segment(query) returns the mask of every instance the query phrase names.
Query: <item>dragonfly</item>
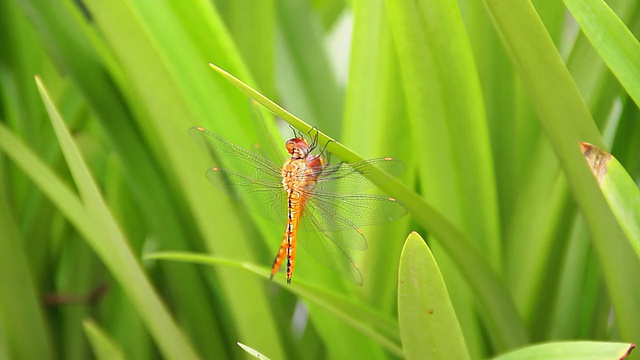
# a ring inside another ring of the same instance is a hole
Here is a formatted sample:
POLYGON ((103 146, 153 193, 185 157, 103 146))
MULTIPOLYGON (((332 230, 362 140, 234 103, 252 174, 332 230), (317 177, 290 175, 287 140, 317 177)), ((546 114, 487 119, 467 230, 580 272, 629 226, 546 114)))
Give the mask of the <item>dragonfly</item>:
POLYGON ((360 227, 379 224, 396 220, 406 215, 408 211, 403 203, 391 197, 359 193, 402 173, 405 169, 404 163, 397 159, 386 157, 351 163, 327 164, 322 154, 311 154, 318 146, 317 133, 311 144, 299 133, 284 143, 289 157, 281 167, 265 157, 249 151, 228 141, 219 135, 200 127, 192 127, 189 131, 190 136, 207 150, 216 163, 216 167, 208 168, 205 176, 218 188, 252 212, 272 220, 286 224, 278 252, 272 264, 271 279, 276 275, 282 265, 286 266, 286 282, 291 284, 296 261, 296 254, 299 232, 302 247, 320 262, 353 283, 360 285, 364 282, 360 271, 346 249, 363 250, 367 249, 367 242, 360 227), (311 239, 313 233, 320 235, 311 239))

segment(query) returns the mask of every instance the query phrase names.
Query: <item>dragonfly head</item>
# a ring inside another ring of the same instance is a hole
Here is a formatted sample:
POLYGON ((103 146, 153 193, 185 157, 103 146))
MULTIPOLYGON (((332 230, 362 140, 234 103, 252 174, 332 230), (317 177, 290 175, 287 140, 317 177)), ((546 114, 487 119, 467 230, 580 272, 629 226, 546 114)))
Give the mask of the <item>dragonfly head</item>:
POLYGON ((309 152, 309 146, 307 142, 304 138, 300 137, 296 137, 291 139, 286 142, 286 151, 290 154, 292 158, 301 159, 305 159, 309 152))

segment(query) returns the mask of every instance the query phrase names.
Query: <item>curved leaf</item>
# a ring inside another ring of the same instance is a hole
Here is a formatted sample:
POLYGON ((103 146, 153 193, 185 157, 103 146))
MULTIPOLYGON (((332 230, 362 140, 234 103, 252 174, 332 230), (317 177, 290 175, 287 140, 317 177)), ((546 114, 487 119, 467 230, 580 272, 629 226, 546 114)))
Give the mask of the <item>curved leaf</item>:
POLYGON ((523 348, 495 358, 492 360, 566 360, 570 359, 581 360, 604 360, 625 359, 636 346, 632 344, 579 341, 574 342, 565 342, 542 344, 523 348))
POLYGON ((401 257, 398 285, 398 314, 404 354, 407 359, 470 359, 465 343, 464 338, 440 271, 429 249, 420 235, 414 232, 407 238, 401 257))

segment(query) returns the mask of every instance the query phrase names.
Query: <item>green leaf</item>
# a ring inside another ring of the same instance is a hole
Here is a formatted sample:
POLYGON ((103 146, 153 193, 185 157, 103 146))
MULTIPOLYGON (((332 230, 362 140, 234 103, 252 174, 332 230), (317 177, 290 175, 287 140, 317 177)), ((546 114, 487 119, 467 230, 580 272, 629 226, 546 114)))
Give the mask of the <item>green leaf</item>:
MULTIPOLYGON (((267 131, 262 127, 253 126, 247 99, 211 71, 206 64, 213 60, 241 74, 249 83, 253 82, 212 1, 152 3, 138 0, 106 2, 91 0, 85 2, 92 15, 91 26, 97 26, 116 63, 111 73, 123 76, 125 81, 120 90, 135 114, 136 131, 142 133, 147 146, 142 151, 153 151, 154 161, 163 171, 148 181, 161 189, 157 196, 173 195, 174 219, 184 230, 182 241, 188 242, 188 246, 169 246, 172 239, 164 237, 165 249, 203 248, 211 254, 240 259, 258 259, 267 237, 256 237, 254 230, 233 208, 232 202, 215 190, 202 174, 211 163, 186 133, 189 127, 198 124, 208 124, 222 135, 246 145, 267 142, 255 140, 270 138, 272 124, 267 122, 267 131), (167 185, 157 181, 167 177, 167 185), (180 221, 186 215, 188 222, 180 221)), ((224 268, 216 273, 215 280, 207 279, 188 283, 192 289, 187 292, 201 308, 194 314, 190 298, 181 296, 176 299, 195 335, 204 357, 218 356, 224 351, 221 334, 213 335, 212 331, 225 332, 231 327, 246 341, 277 358, 284 358, 283 342, 276 340, 281 334, 269 296, 251 275, 231 272, 224 268), (213 298, 224 299, 221 303, 224 310, 210 308, 213 298), (256 322, 248 313, 259 314, 262 321, 256 322), (222 312, 230 316, 221 319, 216 312, 222 312), (192 316, 202 314, 201 319, 192 316)), ((183 280, 178 268, 167 273, 167 279, 183 280)), ((139 202, 153 206, 154 198, 152 194, 139 202)), ((124 147, 122 157, 135 156, 127 153, 128 149, 124 147)), ((143 170, 147 168, 147 163, 138 163, 143 170)), ((128 168, 130 174, 139 170, 128 168)), ((103 122, 115 121, 104 117, 103 122)))
POLYGON ((581 29, 602 58, 637 105, 640 106, 640 44, 633 34, 617 16, 604 0, 563 0, 568 9, 579 24, 581 29))
POLYGON ((87 319, 83 321, 84 329, 93 349, 93 353, 98 360, 122 360, 126 359, 122 351, 119 347, 103 329, 91 319, 87 319))
MULTIPOLYGON (((276 277, 272 280, 284 288, 331 313, 337 317, 397 355, 402 354, 399 344, 397 323, 391 319, 365 304, 347 297, 313 285, 303 278, 297 277, 295 283, 288 285, 282 277, 276 277)), ((230 266, 247 270, 265 279, 270 279, 270 269, 252 264, 223 258, 197 254, 174 252, 164 252, 146 255, 146 259, 163 259, 210 265, 221 265, 230 266)))
POLYGON ((155 338, 159 347, 167 358, 176 359, 194 359, 198 357, 174 321, 156 293, 143 271, 141 266, 131 251, 127 242, 105 203, 77 147, 40 79, 36 78, 37 85, 57 136, 67 163, 77 186, 95 236, 87 238, 88 243, 108 268, 124 289, 146 323, 150 332, 155 338))
POLYGON ((237 345, 254 357, 258 359, 267 360, 269 360, 269 358, 263 355, 259 352, 248 346, 239 342, 238 341, 237 345))
POLYGON ((637 256, 633 256, 627 239, 612 213, 583 159, 578 143, 584 140, 602 147, 602 138, 577 88, 551 39, 531 3, 523 0, 509 1, 508 7, 503 0, 484 0, 515 68, 548 139, 564 171, 573 194, 580 208, 593 237, 593 243, 603 267, 603 272, 615 312, 626 315, 617 318, 619 329, 625 339, 640 339, 640 322, 632 320, 640 316, 640 310, 635 299, 640 298, 640 262, 637 256))
POLYGON ((466 359, 470 358, 459 323, 452 305, 443 279, 437 264, 429 249, 420 235, 412 232, 407 239, 401 256, 398 291, 398 314, 404 354, 407 359, 466 359))
POLYGON ((565 342, 541 344, 527 347, 496 357, 492 360, 568 360, 572 359, 579 360, 602 360, 625 359, 636 346, 632 344, 599 342, 579 341, 573 342, 565 342))
MULTIPOLYGON (((411 159, 411 145, 406 139, 406 129, 409 124, 406 116, 403 102, 390 100, 402 93, 396 54, 392 40, 388 18, 385 9, 384 0, 353 1, 354 21, 349 75, 341 137, 342 142, 349 144, 350 148, 368 156, 391 156, 407 162, 411 159), (378 76, 370 76, 373 72, 378 76)), ((397 270, 404 237, 407 232, 409 217, 367 232, 367 239, 370 245, 366 253, 367 266, 361 269, 366 280, 363 289, 368 302, 382 309, 392 312, 397 310, 397 270)), ((405 183, 410 179, 414 171, 410 169, 402 178, 405 183)))
POLYGON ((228 28, 238 49, 256 81, 262 91, 270 96, 276 96, 275 82, 276 28, 276 3, 272 0, 255 2, 251 0, 239 0, 235 1, 217 1, 220 14, 225 20, 225 24, 228 28))
POLYGON ((278 18, 279 41, 277 83, 282 102, 289 104, 288 107, 303 118, 313 120, 314 125, 329 133, 333 134, 338 132, 342 115, 344 97, 338 84, 322 39, 322 26, 316 13, 312 11, 311 3, 298 1, 290 2, 276 1, 276 7, 278 18))
POLYGON ((412 127, 411 140, 422 145, 415 155, 421 165, 419 171, 426 198, 484 251, 485 256, 496 270, 501 269, 502 255, 498 218, 497 199, 488 128, 480 85, 470 45, 457 2, 452 0, 428 1, 406 1, 388 0, 387 7, 393 36, 399 56, 403 61, 399 65, 410 123, 412 127), (480 207, 484 208, 482 212, 474 211, 480 207))
MULTIPOLYGON (((75 3, 43 0, 25 0, 20 3, 43 38, 49 57, 29 55, 46 63, 54 59, 55 67, 48 65, 30 73, 29 84, 34 73, 42 73, 54 95, 58 70, 65 75, 60 83, 75 93, 81 110, 78 115, 65 117, 70 121, 78 118, 72 132, 84 134, 90 143, 107 141, 108 146, 101 150, 103 155, 110 153, 123 168, 123 176, 130 207, 142 217, 130 227, 125 223, 132 218, 120 213, 119 207, 113 208, 114 215, 126 217, 123 225, 136 249, 144 239, 152 239, 163 249, 188 249, 201 239, 192 235, 193 224, 181 217, 186 212, 181 193, 167 170, 166 148, 157 141, 153 126, 146 122, 145 102, 138 94, 138 83, 154 92, 152 101, 179 107, 175 93, 170 94, 171 101, 160 100, 165 93, 157 83, 150 87, 139 79, 169 79, 170 75, 157 71, 163 67, 157 56, 147 57, 144 53, 148 40, 138 37, 133 31, 141 18, 132 19, 121 13, 121 6, 131 11, 132 1, 97 2, 101 7, 94 6, 94 2, 75 3), (128 74, 127 61, 120 61, 117 55, 122 47, 128 60, 142 63, 128 74), (115 39, 112 46, 112 32, 121 34, 122 38, 115 39), (144 232, 148 237, 135 237, 144 232), (114 20, 112 24, 105 18, 114 20), (128 232, 133 228, 135 233, 128 232)), ((222 336, 213 334, 219 329, 206 281, 192 269, 167 268, 166 287, 168 292, 178 294, 189 293, 191 298, 177 297, 173 299, 175 307, 180 309, 181 322, 192 328, 193 340, 204 358, 223 352, 222 336)), ((189 45, 181 36, 175 44, 165 45, 174 55, 194 59, 194 55, 176 47, 189 45)), ((57 144, 50 127, 28 126, 30 134, 46 128, 47 140, 58 155, 57 144)), ((197 96, 207 97, 210 92, 195 86, 186 86, 195 102, 200 100, 197 96)), ((193 16, 189 27, 175 26, 182 31, 196 27, 200 36, 204 27, 193 16)), ((194 10, 195 3, 174 2, 170 5, 187 5, 193 14, 202 14, 194 10)), ((50 150, 39 150, 45 160, 50 160, 50 150)), ((168 106, 160 108, 154 104, 154 108, 169 116, 168 106)), ((210 74, 206 61, 202 61, 200 69, 210 74)), ((194 42, 198 38, 195 34, 184 37, 194 42)), ((145 10, 144 15, 155 16, 155 12, 145 10)), ((153 10, 160 11, 161 5, 153 4, 153 10)), ((182 33, 178 31, 166 31, 168 35, 182 33)), ((187 70, 198 71, 197 67, 187 66, 187 70)), ((207 37, 207 46, 212 46, 211 37, 207 37)), ((171 16, 178 17, 179 11, 170 12, 171 16)), ((64 110, 64 103, 58 100, 58 106, 64 110)), ((164 21, 164 30, 169 26, 170 21, 164 21)), ((212 104, 209 97, 201 103, 212 104)), ((97 176, 101 180, 109 181, 110 175, 105 178, 97 176)), ((43 241, 52 241, 48 237, 42 236, 43 241)), ((36 95, 41 108, 41 101, 34 87, 36 95)), ((45 114, 39 121, 48 121, 45 114)), ((38 43, 38 41, 20 41, 26 43, 38 43)), ((180 69, 186 79, 186 69, 180 69)), ((46 230, 46 225, 34 228, 46 230)), ((131 337, 126 337, 126 341, 134 342, 131 337)), ((174 92, 176 87, 174 82, 171 87, 174 92)), ((224 51, 227 56, 233 52, 224 51)))
MULTIPOLYGON (((485 106, 471 46, 458 2, 449 0, 429 1, 406 1, 388 0, 386 2, 392 37, 398 55, 399 81, 402 86, 403 96, 398 98, 404 101, 411 131, 406 132, 403 142, 410 141, 414 144, 412 155, 419 181, 419 186, 425 199, 459 229, 479 250, 495 271, 501 273, 503 259, 496 183, 485 106)), ((449 239, 439 239, 437 234, 428 228, 433 251, 445 276, 461 323, 468 336, 472 346, 482 341, 474 336, 481 327, 469 285, 472 280, 465 283, 460 273, 468 279, 467 270, 457 256, 441 256, 443 251, 450 253, 449 239)), ((526 335, 515 311, 507 322, 500 324, 511 329, 497 327, 482 310, 490 339, 497 348, 505 348, 525 343, 526 335)))
MULTIPOLYGON (((0 199, 0 228, 2 232, 2 240, 0 240, 0 287, 0 329, 3 333, 2 338, 8 348, 7 350, 11 358, 34 359, 54 359, 50 338, 47 332, 45 314, 39 301, 41 295, 37 292, 34 274, 30 270, 24 246, 26 240, 22 238, 6 197, 3 195, 0 199)), ((0 123, 0 149, 7 151, 12 139, 7 136, 5 128, 0 123)), ((0 194, 5 192, 0 185, 0 194)))
POLYGON ((606 199, 618 221, 639 257, 640 255, 640 189, 614 156, 588 143, 580 143, 581 149, 606 199))

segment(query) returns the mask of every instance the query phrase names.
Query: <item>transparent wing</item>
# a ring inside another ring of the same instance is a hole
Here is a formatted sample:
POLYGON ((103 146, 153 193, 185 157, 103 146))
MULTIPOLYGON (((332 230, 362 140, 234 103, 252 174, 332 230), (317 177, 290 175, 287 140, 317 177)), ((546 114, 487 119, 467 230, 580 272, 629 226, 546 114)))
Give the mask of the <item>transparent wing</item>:
MULTIPOLYGON (((316 233, 317 236, 312 236, 312 234, 304 234, 298 238, 299 243, 302 248, 324 266, 332 270, 351 282, 357 285, 362 285, 363 279, 361 274, 356 264, 346 251, 340 246, 334 238, 335 233, 328 234, 326 233, 316 233)), ((312 216, 307 218, 307 221, 314 222, 316 218, 312 216)))
POLYGON ((316 192, 343 193, 356 193, 380 184, 390 181, 393 177, 397 177, 405 171, 406 167, 402 161, 392 158, 377 158, 354 163, 344 163, 333 165, 328 165, 323 168, 316 187, 316 192))
MULTIPOLYGON (((365 250, 367 246, 363 242, 359 227, 380 224, 396 220, 406 215, 408 211, 403 203, 395 199, 383 196, 363 194, 338 194, 315 192, 303 195, 307 200, 300 226, 300 231, 346 232, 343 234, 335 235, 345 247, 360 250, 365 250), (306 221, 306 217, 314 217, 314 222, 306 221)), ((287 196, 281 184, 248 177, 226 169, 210 168, 206 173, 207 178, 218 188, 225 192, 230 197, 243 203, 248 210, 278 223, 283 223, 287 215, 287 196)))
POLYGON ((320 231, 341 231, 357 227, 374 225, 388 222, 396 220, 406 215, 409 211, 404 204, 398 200, 388 197, 375 195, 361 194, 337 194, 322 192, 314 192, 309 198, 305 212, 314 213, 319 213, 323 215, 315 224, 320 231))
POLYGON ((396 200, 382 196, 368 195, 363 194, 357 195, 335 194, 322 193, 309 198, 300 222, 300 232, 321 231, 332 240, 337 247, 359 250, 364 250, 368 247, 366 241, 359 227, 384 223, 398 219, 406 215, 408 211, 404 204, 396 200))
MULTIPOLYGON (((362 277, 355 263, 343 248, 363 250, 367 247, 366 241, 359 227, 392 221, 400 218, 409 212, 401 202, 388 197, 354 193, 388 181, 403 172, 405 167, 401 161, 389 158, 378 158, 350 164, 345 163, 323 167, 314 190, 302 195, 307 199, 299 229, 304 232, 321 232, 314 236, 309 233, 300 235, 300 244, 322 263, 356 284, 362 284, 362 277)), ((283 224, 287 215, 287 202, 286 193, 281 185, 282 179, 281 168, 265 158, 250 152, 229 142, 221 137, 202 128, 194 127, 189 130, 190 136, 207 150, 219 167, 211 168, 206 172, 207 178, 216 186, 232 198, 244 203, 249 210, 264 217, 283 224)), ((310 171, 308 176, 314 176, 317 172, 310 171)), ((300 179, 305 182, 312 179, 300 179)))
POLYGON ((367 246, 366 240, 358 226, 349 219, 344 217, 329 206, 318 206, 316 201, 312 201, 306 206, 300 222, 300 231, 314 231, 331 232, 331 234, 327 234, 337 245, 346 248, 357 250, 365 250, 367 246))
POLYGON ((256 214, 273 221, 284 224, 287 215, 286 198, 286 193, 280 183, 268 182, 255 178, 251 178, 235 172, 226 169, 214 168, 209 168, 206 173, 207 178, 218 188, 225 192, 230 197, 243 203, 248 210, 256 214))
POLYGON ((268 159, 259 155, 250 152, 238 146, 231 143, 218 135, 200 127, 193 127, 189 129, 189 134, 195 142, 203 146, 214 160, 216 166, 238 174, 247 178, 262 182, 266 184, 279 184, 282 180, 280 167, 276 165, 268 159))
POLYGON ((200 127, 193 127, 189 129, 189 134, 193 140, 205 148, 218 167, 208 169, 206 173, 207 178, 218 188, 232 198, 241 202, 251 211, 268 219, 282 223, 286 218, 286 195, 281 184, 282 178, 280 168, 269 160, 231 143, 218 135, 200 127))
POLYGON ((351 164, 345 163, 325 166, 319 176, 315 189, 304 197, 308 198, 305 210, 306 214, 314 217, 314 222, 301 220, 301 230, 313 230, 327 232, 341 232, 330 235, 336 243, 348 248, 360 250, 366 249, 366 243, 358 227, 379 224, 396 220, 404 216, 408 213, 406 206, 399 201, 388 197, 354 193, 388 181, 394 176, 401 174, 406 168, 402 161, 391 158, 378 158, 351 164))

